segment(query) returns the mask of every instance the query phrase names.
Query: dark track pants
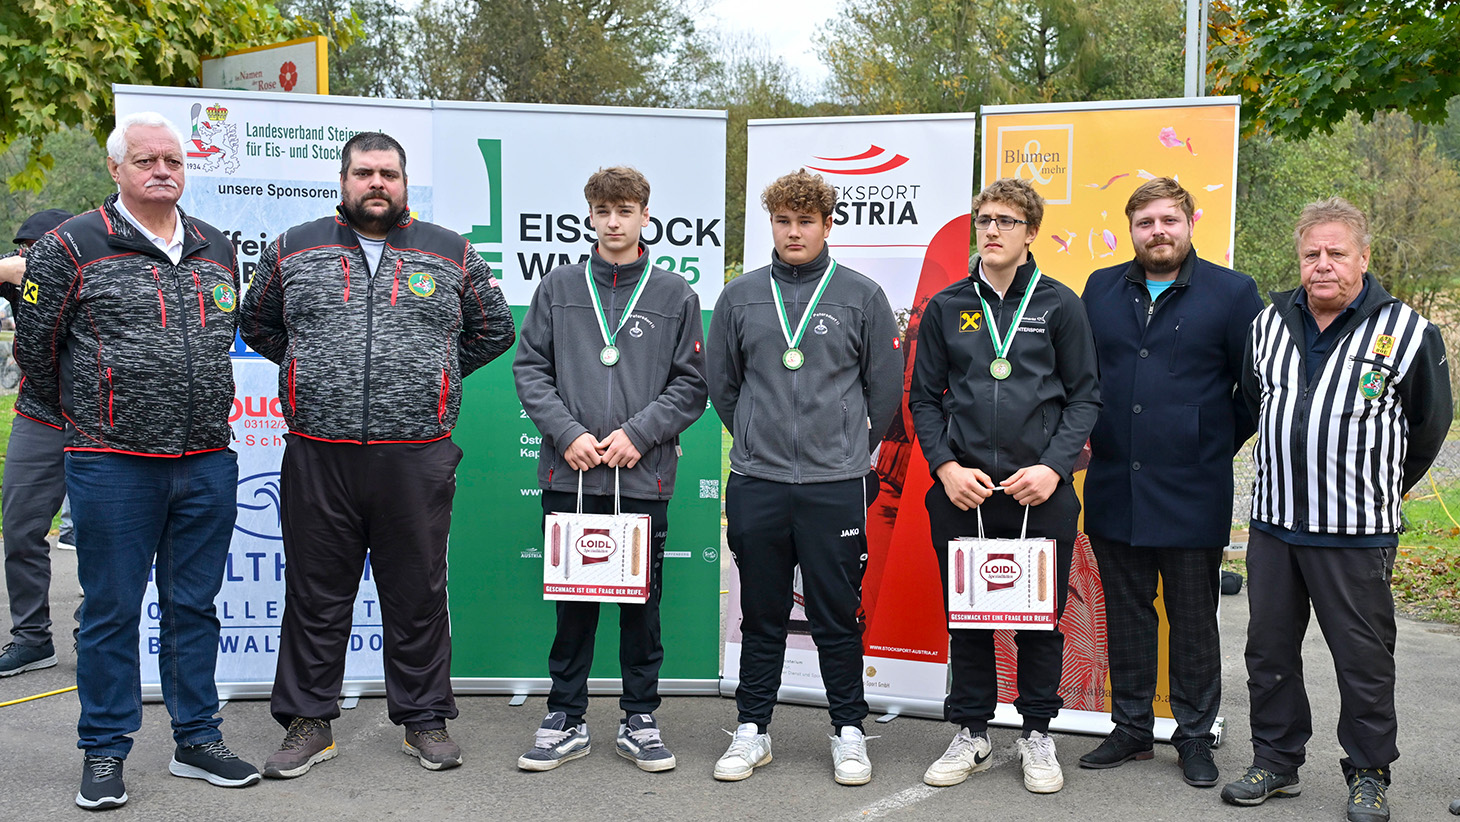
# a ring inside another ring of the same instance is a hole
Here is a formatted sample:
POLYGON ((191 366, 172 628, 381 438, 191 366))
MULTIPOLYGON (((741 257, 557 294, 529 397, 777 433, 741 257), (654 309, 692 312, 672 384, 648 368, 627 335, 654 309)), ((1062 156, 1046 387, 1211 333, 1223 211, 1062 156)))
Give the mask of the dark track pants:
POLYGON ((861 726, 868 712, 863 685, 861 585, 867 557, 865 484, 862 478, 817 484, 788 484, 731 474, 726 497, 727 541, 736 561, 740 582, 742 648, 736 697, 740 723, 754 722, 763 729, 769 725, 781 682, 790 612, 793 606, 793 573, 797 563, 801 566, 807 617, 816 646, 833 726, 861 726))
POLYGON ((66 495, 64 451, 66 432, 18 414, 14 416, 4 465, 2 494, 5 577, 9 598, 12 636, 17 645, 42 646, 52 641, 49 601, 51 567, 47 537, 52 521, 66 495))
MULTIPOLYGON (((975 732, 985 730, 996 711, 998 691, 994 630, 959 629, 950 631, 951 688, 945 702, 945 719, 975 732)), ((1024 727, 1044 731, 1063 705, 1058 689, 1062 672, 1064 635, 1058 629, 1017 631, 1014 636, 1018 652, 1017 695, 1014 705, 1024 719, 1024 727)), ((1061 483, 1047 502, 1029 509, 1027 536, 1056 539, 1057 617, 1062 614, 1066 603, 1080 504, 1070 485, 1061 483)), ((962 511, 950 501, 941 482, 936 481, 924 497, 929 515, 932 543, 939 562, 942 589, 936 593, 946 610, 948 577, 947 545, 952 539, 978 535, 977 509, 962 511)), ((993 494, 981 507, 986 538, 1018 538, 1023 524, 1025 508, 1002 492, 993 494)))
POLYGON ((1251 734, 1256 765, 1280 773, 1294 773, 1306 760, 1306 744, 1312 735, 1311 708, 1305 689, 1301 650, 1312 607, 1332 655, 1340 694, 1338 741, 1348 755, 1339 762, 1347 776, 1356 768, 1386 768, 1399 757, 1394 695, 1396 626, 1390 582, 1395 551, 1383 548, 1331 548, 1296 546, 1256 529, 1251 530, 1247 563, 1250 616, 1245 657, 1249 676, 1251 734))
MULTIPOLYGON (((651 563, 649 600, 643 605, 619 604, 619 654, 623 691, 619 705, 626 714, 655 712, 662 703, 658 694, 659 671, 663 660, 659 607, 661 597, 664 548, 667 537, 667 512, 669 501, 621 497, 620 510, 625 513, 648 514, 651 518, 651 563)), ((547 703, 549 712, 565 712, 571 726, 581 721, 588 708, 588 678, 592 666, 601 602, 557 601, 557 628, 549 656, 551 687, 547 703)), ((544 490, 541 497, 544 513, 577 511, 577 494, 544 490)), ((586 495, 583 499, 583 513, 613 514, 614 497, 586 495)))
POLYGON ((293 717, 336 719, 355 600, 368 552, 378 591, 384 643, 384 671, 389 719, 414 730, 444 727, 444 721, 458 716, 450 681, 451 642, 447 598, 447 542, 460 450, 449 438, 433 442, 368 445, 326 443, 290 435, 283 456, 281 483, 286 599, 271 709, 280 724, 287 726, 293 717))
POLYGON ((1154 605, 1159 577, 1165 613, 1170 627, 1168 649, 1171 709, 1178 726, 1171 742, 1197 738, 1216 741, 1211 729, 1221 704, 1221 657, 1217 612, 1220 589, 1221 548, 1164 548, 1136 547, 1091 536, 1104 590, 1112 697, 1112 718, 1119 730, 1147 744, 1153 740, 1154 719, 1153 702, 1157 681, 1159 619, 1154 605))

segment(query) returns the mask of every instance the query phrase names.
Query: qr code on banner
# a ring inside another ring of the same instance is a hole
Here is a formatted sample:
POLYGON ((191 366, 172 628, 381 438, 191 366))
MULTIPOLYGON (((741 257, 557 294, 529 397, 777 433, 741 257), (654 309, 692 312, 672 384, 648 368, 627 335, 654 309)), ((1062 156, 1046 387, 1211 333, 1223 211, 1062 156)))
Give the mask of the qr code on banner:
POLYGON ((699 497, 702 499, 718 499, 720 495, 720 480, 701 479, 699 485, 699 497))

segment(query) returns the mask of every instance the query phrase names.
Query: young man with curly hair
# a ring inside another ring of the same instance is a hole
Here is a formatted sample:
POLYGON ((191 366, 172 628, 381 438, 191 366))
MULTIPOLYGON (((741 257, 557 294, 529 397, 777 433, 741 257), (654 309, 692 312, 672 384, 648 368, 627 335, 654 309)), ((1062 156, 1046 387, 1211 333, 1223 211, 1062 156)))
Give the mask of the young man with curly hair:
POLYGON ((713 314, 709 358, 711 398, 734 439, 726 501, 727 539, 739 571, 743 640, 737 701, 739 724, 728 750, 715 765, 715 779, 737 782, 772 759, 768 728, 781 683, 795 566, 801 567, 807 614, 817 649, 835 735, 832 746, 835 779, 840 784, 861 785, 872 779, 862 723, 868 712, 862 681, 861 583, 867 557, 865 480, 870 470, 871 453, 893 419, 901 397, 903 364, 899 332, 886 296, 873 280, 833 261, 828 244, 836 192, 820 177, 801 170, 781 177, 764 190, 761 202, 769 214, 775 249, 770 264, 727 283, 713 314))

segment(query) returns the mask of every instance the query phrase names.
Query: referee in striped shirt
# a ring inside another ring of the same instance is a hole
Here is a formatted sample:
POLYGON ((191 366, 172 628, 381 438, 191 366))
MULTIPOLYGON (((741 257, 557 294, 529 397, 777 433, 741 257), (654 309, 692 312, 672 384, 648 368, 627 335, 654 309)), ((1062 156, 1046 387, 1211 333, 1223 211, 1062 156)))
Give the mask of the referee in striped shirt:
POLYGON ((1245 775, 1224 787, 1222 798, 1235 805, 1256 805, 1273 796, 1295 796, 1301 791, 1298 775, 1312 731, 1311 713, 1303 682, 1301 648, 1312 606, 1333 656, 1341 699, 1338 739, 1346 754, 1340 762, 1350 789, 1347 817, 1352 822, 1381 822, 1390 818, 1385 793, 1398 752, 1394 701, 1396 628, 1390 581, 1398 539, 1402 495, 1422 477, 1438 453, 1452 419, 1453 405, 1443 340, 1437 327, 1391 295, 1369 271, 1370 233, 1365 214, 1340 197, 1306 205, 1295 227, 1301 288, 1272 295, 1273 303, 1255 319, 1246 347, 1241 388, 1259 428, 1254 454, 1256 471, 1248 560, 1250 617, 1246 652, 1254 761, 1245 775))

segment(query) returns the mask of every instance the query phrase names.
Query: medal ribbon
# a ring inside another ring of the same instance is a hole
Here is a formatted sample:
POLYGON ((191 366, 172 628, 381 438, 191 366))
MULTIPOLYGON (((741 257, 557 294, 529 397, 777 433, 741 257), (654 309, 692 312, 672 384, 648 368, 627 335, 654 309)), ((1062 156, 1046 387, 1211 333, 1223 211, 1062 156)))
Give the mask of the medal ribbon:
POLYGON ((617 328, 610 334, 605 315, 592 275, 591 262, 591 256, 585 267, 585 279, 592 301, 597 321, 603 340, 607 346, 613 346, 617 335, 621 331, 630 315, 634 309, 651 274, 652 267, 647 259, 645 263, 644 271, 629 301, 621 315, 617 328))
POLYGON ((1038 282, 1042 276, 1041 271, 1037 268, 1028 285, 1019 305, 1012 324, 1008 329, 1007 336, 1001 339, 988 304, 985 300, 980 289, 976 289, 987 321, 986 325, 994 347, 996 359, 1005 358, 1007 352, 1011 346, 1019 325, 1025 313, 1028 304, 1038 282))
POLYGON ((785 310, 781 291, 773 273, 770 278, 777 314, 788 348, 798 348, 812 315, 837 268, 837 263, 833 260, 812 296, 793 336, 785 310))

